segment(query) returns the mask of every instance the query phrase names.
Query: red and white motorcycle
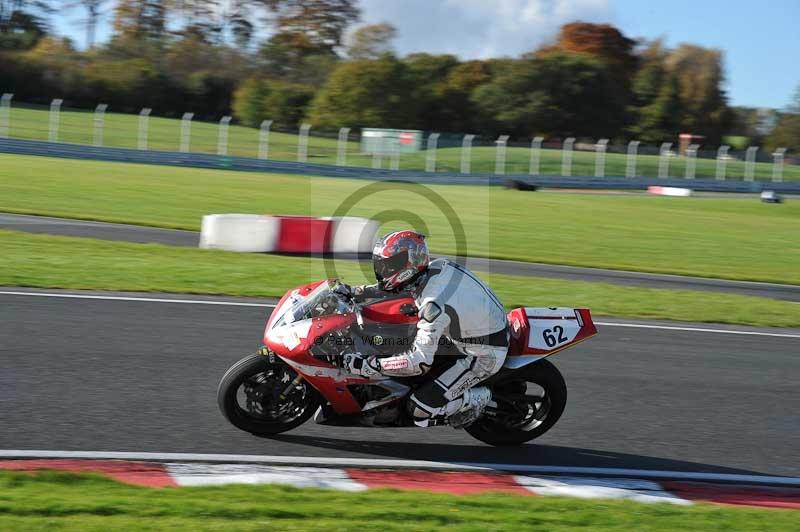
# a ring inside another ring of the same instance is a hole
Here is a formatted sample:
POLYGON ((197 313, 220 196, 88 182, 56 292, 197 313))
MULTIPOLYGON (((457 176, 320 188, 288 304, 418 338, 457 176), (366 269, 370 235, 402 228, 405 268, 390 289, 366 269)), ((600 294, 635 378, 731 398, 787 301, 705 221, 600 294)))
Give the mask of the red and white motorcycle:
MULTIPOLYGON (((223 377, 218 388, 218 402, 224 416, 236 427, 259 436, 269 436, 290 430, 307 421, 316 412, 317 423, 341 426, 413 427, 408 402, 415 388, 429 377, 367 379, 351 374, 342 368, 343 354, 349 352, 375 352, 389 356, 412 346, 418 317, 413 298, 401 295, 361 305, 335 290, 336 281, 318 281, 291 290, 284 295, 268 319, 264 335, 264 347, 234 364, 223 377)), ((563 376, 546 358, 593 336, 597 333, 588 309, 556 308, 517 308, 508 313, 510 344, 508 355, 501 370, 481 384, 492 389, 492 401, 479 419, 464 429, 474 437, 492 445, 518 445, 542 435, 552 427, 563 413, 568 395, 563 376)), ((446 344, 437 355, 431 372, 441 371, 448 363, 446 344)))

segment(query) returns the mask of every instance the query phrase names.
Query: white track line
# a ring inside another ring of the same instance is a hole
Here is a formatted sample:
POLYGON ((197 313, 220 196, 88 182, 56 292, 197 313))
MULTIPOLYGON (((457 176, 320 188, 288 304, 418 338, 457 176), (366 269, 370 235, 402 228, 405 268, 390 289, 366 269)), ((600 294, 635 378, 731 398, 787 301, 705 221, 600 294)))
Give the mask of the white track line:
POLYGON ((677 471, 646 470, 622 468, 554 466, 515 464, 443 462, 414 460, 318 457, 267 456, 232 454, 117 452, 23 450, 0 450, 0 459, 109 459, 166 462, 241 463, 296 466, 411 469, 461 471, 495 471, 563 475, 598 475, 647 479, 670 479, 692 481, 707 481, 800 486, 800 477, 692 472, 677 471))
POLYGON ((235 301, 219 301, 209 300, 187 299, 154 298, 146 297, 119 296, 103 295, 79 294, 52 293, 38 292, 6 291, 0 291, 0 295, 26 296, 77 299, 148 302, 159 303, 195 304, 208 305, 234 306, 251 307, 263 307, 274 308, 275 304, 241 302, 235 301))
MULTIPOLYGON (((236 301, 223 301, 192 299, 181 299, 159 298, 124 296, 40 292, 14 291, 0 291, 0 295, 43 297, 74 299, 79 299, 165 303, 191 304, 248 307, 274 308, 276 304, 262 303, 252 303, 236 301)), ((611 327, 622 327, 667 330, 709 333, 762 336, 800 339, 800 334, 734 330, 678 326, 616 322, 594 321, 596 325, 611 327)))
POLYGON ((622 323, 594 321, 596 325, 615 327, 639 328, 669 330, 697 332, 710 333, 716 333, 742 335, 767 336, 789 338, 800 338, 800 334, 778 333, 755 331, 745 331, 725 329, 718 329, 678 326, 672 326, 630 323, 622 323))

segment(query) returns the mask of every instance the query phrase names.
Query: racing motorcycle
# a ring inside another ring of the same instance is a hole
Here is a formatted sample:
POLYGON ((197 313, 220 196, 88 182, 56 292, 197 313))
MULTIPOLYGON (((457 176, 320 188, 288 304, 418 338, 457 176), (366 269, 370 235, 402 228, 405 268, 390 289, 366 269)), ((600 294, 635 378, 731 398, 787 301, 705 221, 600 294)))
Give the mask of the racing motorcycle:
MULTIPOLYGON (((413 427, 410 396, 423 381, 447 368, 452 361, 451 356, 460 356, 452 345, 442 344, 427 375, 414 377, 368 379, 349 373, 343 366, 343 355, 348 352, 375 353, 379 356, 390 356, 413 346, 418 311, 411 296, 399 294, 390 298, 358 303, 337 288, 338 280, 325 280, 304 285, 288 291, 276 306, 266 324, 262 346, 257 352, 238 361, 223 376, 218 389, 218 404, 224 416, 239 429, 265 437, 288 431, 304 423, 314 414, 317 423, 340 426, 413 427)), ((482 415, 464 429, 473 437, 491 445, 518 445, 543 435, 557 422, 566 407, 567 391, 562 375, 547 357, 594 336, 597 332, 588 309, 556 308, 516 308, 508 313, 509 333, 509 352, 501 370, 480 384, 491 389, 493 398, 482 415)), ((433 425, 447 425, 446 419, 435 419, 433 425)))

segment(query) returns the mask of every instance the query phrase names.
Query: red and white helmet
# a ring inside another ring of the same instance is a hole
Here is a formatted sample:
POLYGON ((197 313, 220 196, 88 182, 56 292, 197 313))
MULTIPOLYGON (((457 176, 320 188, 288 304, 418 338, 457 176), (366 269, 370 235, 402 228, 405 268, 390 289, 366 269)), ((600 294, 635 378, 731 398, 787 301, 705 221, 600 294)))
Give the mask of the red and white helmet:
POLYGON ((380 289, 388 291, 398 291, 428 269, 430 259, 427 245, 425 241, 425 236, 413 231, 406 230, 391 233, 385 236, 376 243, 373 252, 373 264, 376 278, 380 289))

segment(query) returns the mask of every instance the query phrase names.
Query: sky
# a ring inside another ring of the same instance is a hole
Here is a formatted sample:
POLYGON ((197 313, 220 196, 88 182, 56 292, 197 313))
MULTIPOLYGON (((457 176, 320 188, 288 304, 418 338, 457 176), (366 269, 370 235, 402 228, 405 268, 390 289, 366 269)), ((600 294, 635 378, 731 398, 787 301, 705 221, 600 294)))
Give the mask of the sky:
MULTIPOLYGON (((800 52, 800 0, 763 0, 759 3, 748 0, 672 0, 661 2, 650 0, 360 0, 362 23, 391 22, 399 32, 394 46, 401 56, 412 52, 451 53, 465 59, 520 55, 552 40, 562 24, 576 20, 613 24, 630 38, 662 39, 670 46, 685 42, 723 50, 727 80, 726 89, 732 105, 784 108, 800 84, 800 70, 797 66, 800 52)), ((57 30, 74 38, 79 46, 84 44, 84 31, 80 29, 81 14, 78 9, 63 14, 56 23, 57 30)), ((97 34, 100 41, 108 36, 110 16, 106 18, 97 34)))

